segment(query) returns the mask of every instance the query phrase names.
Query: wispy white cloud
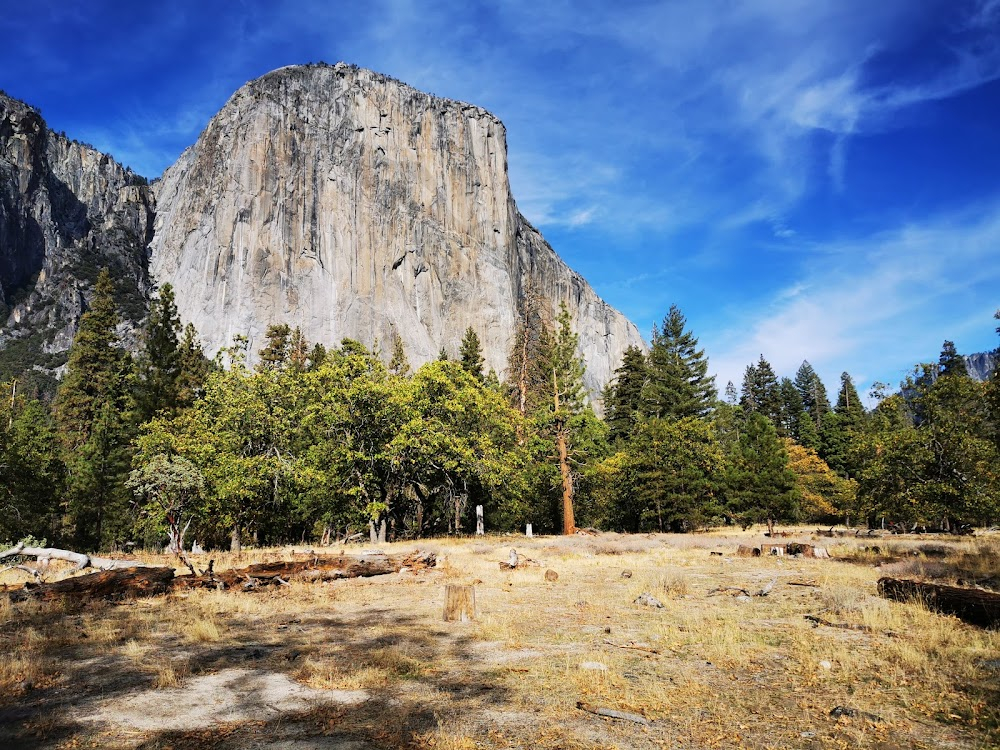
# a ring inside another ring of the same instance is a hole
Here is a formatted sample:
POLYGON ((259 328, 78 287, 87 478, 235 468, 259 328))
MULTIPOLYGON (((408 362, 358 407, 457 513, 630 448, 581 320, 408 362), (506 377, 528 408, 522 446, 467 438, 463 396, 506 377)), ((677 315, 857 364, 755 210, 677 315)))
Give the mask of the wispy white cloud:
POLYGON ((1000 288, 1000 265, 996 261, 996 249, 1000 244, 1000 202, 993 202, 974 211, 917 224, 858 241, 835 243, 819 249, 810 271, 785 288, 774 292, 765 309, 741 309, 732 326, 714 330, 701 339, 712 355, 711 364, 722 384, 731 379, 739 386, 745 368, 762 353, 780 374, 792 376, 804 358, 809 360, 830 386, 844 368, 862 383, 880 380, 897 383, 904 373, 901 368, 935 357, 944 339, 955 340, 967 353, 993 347, 990 316, 998 303, 995 289, 1000 288))

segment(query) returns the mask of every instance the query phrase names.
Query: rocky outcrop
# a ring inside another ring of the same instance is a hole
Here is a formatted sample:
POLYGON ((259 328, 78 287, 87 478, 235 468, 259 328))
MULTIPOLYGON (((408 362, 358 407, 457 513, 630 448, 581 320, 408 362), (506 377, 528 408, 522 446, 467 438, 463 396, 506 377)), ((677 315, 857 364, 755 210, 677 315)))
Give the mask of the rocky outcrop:
POLYGON ((435 358, 442 347, 454 354, 465 330, 471 326, 482 340, 487 364, 504 377, 511 340, 529 294, 535 295, 553 318, 561 301, 569 305, 586 363, 588 389, 595 394, 610 379, 627 345, 644 346, 635 326, 599 298, 580 276, 570 270, 518 211, 508 184, 505 128, 499 120, 479 107, 434 97, 371 71, 340 64, 281 68, 239 89, 191 147, 155 186, 157 213, 149 264, 156 281, 174 284, 181 317, 195 323, 209 352, 229 344, 236 333, 249 336, 251 353, 259 348, 268 325, 283 322, 300 327, 310 340, 332 345, 347 337, 388 350, 398 333, 413 365, 435 358))
POLYGON ((0 93, 0 377, 34 367, 57 367, 64 358, 101 267, 110 268, 116 281, 119 303, 125 317, 122 332, 127 341, 144 314, 148 285, 145 252, 152 230, 151 193, 143 180, 95 149, 50 131, 37 110, 0 93))
POLYGON ((996 352, 983 352, 965 356, 964 358, 968 374, 974 379, 978 381, 986 381, 991 377, 998 364, 998 360, 996 352))

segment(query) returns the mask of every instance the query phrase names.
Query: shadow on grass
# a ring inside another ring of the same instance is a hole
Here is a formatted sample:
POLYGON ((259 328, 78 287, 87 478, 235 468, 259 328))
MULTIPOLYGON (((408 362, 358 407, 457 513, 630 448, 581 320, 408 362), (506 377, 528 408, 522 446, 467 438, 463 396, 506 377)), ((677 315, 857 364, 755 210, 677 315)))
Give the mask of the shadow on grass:
MULTIPOLYGON (((102 708, 105 716, 119 702, 155 690, 155 675, 139 661, 124 656, 116 645, 110 653, 80 634, 80 617, 57 608, 26 613, 0 626, 0 633, 29 627, 52 637, 44 655, 57 679, 51 687, 35 688, 14 699, 0 695, 0 748, 31 750, 64 746, 70 742, 101 747, 137 747, 145 750, 211 747, 226 749, 280 746, 300 750, 312 748, 405 748, 425 745, 421 737, 438 729, 443 717, 460 716, 482 709, 503 707, 509 696, 474 655, 470 638, 445 626, 388 609, 372 610, 348 617, 326 617, 303 613, 286 625, 287 612, 256 618, 231 618, 226 627, 225 643, 181 643, 176 637, 160 638, 156 655, 178 665, 178 673, 184 676, 172 691, 190 686, 195 678, 235 669, 294 678, 307 660, 324 664, 334 663, 341 674, 368 667, 380 669, 386 680, 368 691, 368 699, 356 705, 299 702, 297 710, 280 711, 246 683, 231 682, 225 711, 249 718, 233 721, 176 723, 197 728, 183 730, 130 728, 119 723, 80 720, 102 708), (365 633, 374 625, 377 635, 365 633)), ((127 624, 128 615, 108 605, 104 616, 127 624)), ((203 695, 203 702, 212 703, 213 695, 203 695)), ((167 717, 160 726, 171 727, 167 717)), ((123 632, 120 643, 131 636, 123 632)))

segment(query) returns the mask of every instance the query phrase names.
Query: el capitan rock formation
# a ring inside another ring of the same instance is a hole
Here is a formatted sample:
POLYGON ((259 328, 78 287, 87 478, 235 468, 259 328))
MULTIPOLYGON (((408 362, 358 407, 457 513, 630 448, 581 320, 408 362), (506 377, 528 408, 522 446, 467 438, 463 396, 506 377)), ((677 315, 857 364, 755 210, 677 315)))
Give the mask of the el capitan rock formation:
POLYGON ((153 283, 174 285, 181 318, 195 324, 210 355, 240 334, 249 336, 251 354, 261 347, 267 326, 282 322, 301 327, 308 339, 333 346, 346 336, 388 351, 397 332, 413 365, 435 358, 442 347, 454 355, 464 331, 471 325, 482 341, 486 363, 504 377, 511 340, 529 295, 536 297, 544 314, 553 319, 561 301, 568 304, 586 364, 588 390, 595 395, 611 377, 627 345, 645 346, 634 325, 599 298, 582 277, 570 270, 517 209, 508 184, 505 127, 482 108, 425 94, 383 75, 343 64, 285 67, 242 86, 209 123, 195 144, 151 186, 101 153, 50 132, 35 110, 5 97, 0 100, 0 281, 9 314, 2 335, 8 340, 33 336, 49 352, 65 351, 90 291, 91 271, 108 264, 135 299, 146 300, 153 283))
POLYGON ((587 385, 594 394, 610 379, 627 345, 643 345, 635 326, 599 298, 581 276, 571 271, 518 211, 509 189, 505 129, 498 119, 478 107, 431 96, 377 73, 341 64, 279 69, 242 87, 156 185, 157 217, 151 248, 151 272, 158 282, 171 282, 177 290, 181 317, 195 323, 209 352, 229 344, 234 334, 248 334, 256 351, 269 324, 283 322, 301 326, 308 339, 329 344, 348 337, 389 350, 397 331, 414 365, 436 358, 442 346, 454 355, 465 329, 471 325, 481 337, 487 365, 503 375, 510 345, 527 293, 535 293, 551 314, 562 300, 570 307, 588 370, 587 385))

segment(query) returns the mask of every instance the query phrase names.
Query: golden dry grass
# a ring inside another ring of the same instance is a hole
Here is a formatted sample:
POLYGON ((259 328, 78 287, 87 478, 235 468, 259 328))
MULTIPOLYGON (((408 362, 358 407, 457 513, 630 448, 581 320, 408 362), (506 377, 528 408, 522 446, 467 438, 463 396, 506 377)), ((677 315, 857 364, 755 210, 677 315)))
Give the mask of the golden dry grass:
MULTIPOLYGON (((477 540, 429 541, 422 547, 439 552, 439 566, 434 571, 277 588, 251 593, 199 590, 120 605, 0 605, 0 716, 20 705, 28 714, 0 724, 0 746, 56 747, 90 743, 103 747, 200 747, 206 731, 138 733, 122 726, 76 722, 72 714, 144 691, 184 686, 193 677, 235 667, 289 675, 305 686, 327 691, 367 691, 368 700, 356 707, 326 707, 277 719, 227 726, 212 747, 235 748, 323 735, 351 738, 381 747, 485 747, 980 748, 1000 746, 1000 633, 976 629, 913 604, 890 603, 875 595, 880 563, 919 573, 932 563, 937 574, 983 579, 995 576, 999 539, 935 540, 949 555, 929 558, 920 551, 926 540, 830 540, 834 560, 732 557, 738 544, 765 541, 759 534, 706 534, 553 538, 491 537, 477 540), (479 618, 470 624, 442 622, 444 583, 476 584, 479 618), (645 716, 650 726, 598 717, 576 709, 577 701, 645 716), (540 565, 507 573, 497 567, 512 546, 540 565), (76 692, 75 709, 56 721, 50 711, 76 692), (661 601, 662 609, 632 603, 645 592, 661 601), (859 712, 855 717, 830 717, 837 705, 859 712), (805 614, 850 627, 814 626, 805 614), (754 593, 775 581, 769 595, 744 597, 739 589, 754 593), (548 568, 560 574, 557 581, 544 580, 548 568)), ((215 556, 217 570, 287 556, 288 550, 215 556)), ((387 545, 388 551, 411 551, 412 544, 387 545)))

